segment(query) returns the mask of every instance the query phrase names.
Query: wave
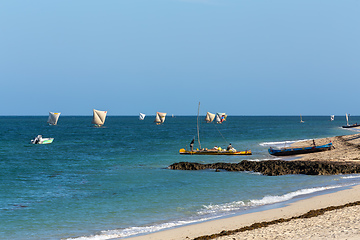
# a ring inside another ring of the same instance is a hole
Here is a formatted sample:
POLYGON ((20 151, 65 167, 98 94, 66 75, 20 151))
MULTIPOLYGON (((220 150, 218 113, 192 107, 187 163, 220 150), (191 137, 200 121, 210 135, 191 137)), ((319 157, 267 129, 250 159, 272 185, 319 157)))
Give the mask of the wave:
POLYGON ((302 142, 311 140, 313 139, 304 139, 300 140, 295 140, 287 141, 271 142, 265 142, 258 144, 261 146, 277 146, 284 147, 284 146, 286 147, 294 143, 298 142, 302 142))
MULTIPOLYGON (((202 222, 219 218, 239 211, 248 209, 249 208, 278 203, 290 200, 300 196, 337 188, 344 187, 344 185, 336 185, 334 186, 320 187, 304 189, 299 190, 282 195, 266 196, 260 199, 255 199, 247 201, 236 201, 229 203, 204 205, 202 209, 197 212, 197 218, 195 219, 175 221, 148 226, 138 227, 132 227, 124 229, 106 230, 102 231, 98 234, 89 236, 83 236, 75 238, 68 238, 65 240, 104 240, 116 238, 122 238, 144 234, 148 234, 159 231, 176 227, 202 222)), ((343 178, 349 178, 348 176, 343 178)), ((360 177, 360 176, 353 176, 356 177, 360 177)))
POLYGON ((351 179, 360 178, 360 175, 352 175, 348 176, 340 177, 343 179, 351 179))

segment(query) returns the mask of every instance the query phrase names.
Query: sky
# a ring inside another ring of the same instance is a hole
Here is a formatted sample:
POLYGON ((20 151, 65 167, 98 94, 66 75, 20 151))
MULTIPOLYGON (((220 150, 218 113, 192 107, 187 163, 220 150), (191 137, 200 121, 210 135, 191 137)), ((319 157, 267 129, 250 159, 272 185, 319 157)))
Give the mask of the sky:
POLYGON ((271 0, 108 0, 104 1, 82 0, 63 0, 59 1, 37 0, 28 1, 10 0, 0 0, 0 116, 46 115, 50 112, 61 112, 62 116, 70 115, 92 115, 92 109, 107 110, 109 115, 137 115, 141 112, 154 116, 157 111, 177 115, 196 115, 201 102, 200 113, 212 112, 225 112, 229 115, 346 115, 360 115, 359 97, 360 81, 360 1, 356 0, 271 0))

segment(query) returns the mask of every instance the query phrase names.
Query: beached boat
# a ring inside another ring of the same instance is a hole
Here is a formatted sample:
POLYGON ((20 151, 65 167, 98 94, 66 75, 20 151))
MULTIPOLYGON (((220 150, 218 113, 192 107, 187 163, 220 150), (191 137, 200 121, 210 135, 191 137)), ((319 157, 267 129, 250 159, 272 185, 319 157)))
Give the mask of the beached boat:
POLYGON ((167 113, 164 113, 158 112, 157 111, 155 120, 154 122, 158 125, 162 124, 163 122, 164 124, 165 118, 167 113))
POLYGON ((146 115, 143 113, 139 113, 139 120, 144 120, 144 119, 146 115))
POLYGON ((102 126, 103 125, 104 125, 107 113, 107 111, 102 111, 93 109, 93 115, 92 124, 93 124, 98 127, 102 126))
POLYGON ((30 141, 32 142, 30 143, 35 144, 51 144, 53 142, 54 138, 42 138, 42 135, 39 135, 30 141))
POLYGON ((313 146, 298 148, 287 148, 275 149, 271 147, 268 150, 269 154, 276 156, 286 156, 291 155, 304 154, 316 152, 331 150, 333 147, 332 143, 331 142, 329 143, 324 145, 318 146, 313 146))
MULTIPOLYGON (((251 150, 242 151, 238 151, 234 148, 230 144, 227 149, 223 149, 220 147, 215 146, 214 148, 210 149, 205 148, 201 148, 199 129, 199 117, 200 103, 199 101, 197 120, 197 136, 199 147, 199 148, 195 150, 194 151, 193 146, 195 139, 195 137, 190 144, 190 150, 189 150, 182 148, 179 151, 180 154, 189 155, 252 155, 252 154, 251 150)), ((209 123, 213 121, 216 115, 208 112, 206 116, 205 121, 209 123)), ((226 117, 225 113, 220 113, 219 116, 224 116, 223 121, 227 118, 226 117)))
POLYGON ((345 115, 346 119, 347 125, 342 126, 342 128, 355 128, 360 127, 360 124, 355 123, 355 124, 350 125, 349 122, 350 114, 347 114, 346 112, 346 117, 345 115))
POLYGON ((48 125, 57 125, 58 120, 61 113, 57 113, 49 112, 49 116, 47 122, 48 123, 50 124, 48 125))

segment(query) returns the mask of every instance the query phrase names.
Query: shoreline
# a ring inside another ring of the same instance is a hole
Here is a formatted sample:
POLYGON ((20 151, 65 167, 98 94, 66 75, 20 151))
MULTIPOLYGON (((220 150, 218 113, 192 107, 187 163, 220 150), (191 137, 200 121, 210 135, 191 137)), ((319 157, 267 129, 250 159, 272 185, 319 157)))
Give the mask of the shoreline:
MULTIPOLYGON (((123 238, 121 239, 136 240, 168 240, 207 239, 230 240, 244 239, 243 233, 248 234, 246 239, 255 239, 261 235, 261 239, 274 239, 274 231, 280 235, 285 231, 283 225, 291 225, 293 236, 285 235, 288 237, 278 239, 298 238, 300 231, 304 232, 308 227, 302 229, 296 225, 298 220, 293 220, 292 218, 306 214, 310 211, 316 211, 330 207, 341 208, 338 210, 334 210, 326 212, 326 217, 331 216, 335 218, 339 216, 347 217, 349 216, 353 218, 360 214, 355 213, 354 208, 360 210, 360 205, 356 206, 346 206, 346 204, 356 203, 360 201, 360 184, 347 189, 325 194, 318 195, 288 203, 283 207, 248 213, 198 223, 138 236, 123 238), (254 224, 260 227, 262 222, 278 221, 270 226, 256 228, 240 233, 234 233, 244 227, 248 227, 254 224), (285 219, 291 219, 286 223, 279 223, 285 219), (270 235, 266 235, 270 228, 273 232, 270 235), (205 236, 214 235, 210 238, 205 236), (219 236, 224 233, 226 236, 219 236), (258 236, 256 232, 260 232, 258 236), (351 209, 350 214, 348 209, 351 209)), ((320 139, 316 139, 316 144, 321 145, 329 141, 333 142, 335 149, 324 152, 307 154, 302 156, 300 154, 296 160, 305 161, 319 161, 353 163, 360 163, 360 134, 355 134, 320 139)), ((321 230, 321 225, 319 229, 315 230, 314 237, 321 238, 316 232, 323 234, 323 239, 330 238, 322 231, 329 232, 330 229, 321 230)), ((311 218, 300 219, 301 221, 310 223, 322 218, 322 215, 311 218)), ((360 238, 360 228, 359 231, 346 236, 347 239, 360 238)), ((295 146, 308 145, 312 140, 291 144, 295 146)), ((329 217, 328 222, 332 222, 329 217)), ((337 234, 333 232, 333 237, 337 234)), ((342 226, 340 223, 336 225, 342 226)))
MULTIPOLYGON (((208 221, 190 225, 170 229, 152 233, 145 235, 123 238, 121 239, 134 240, 177 240, 194 239, 210 235, 217 234, 226 231, 233 231, 245 227, 251 226, 252 224, 265 222, 296 217, 307 213, 313 210, 319 210, 324 208, 340 206, 360 201, 360 185, 356 185, 348 189, 346 189, 335 192, 318 195, 286 204, 286 206, 278 208, 274 208, 262 211, 249 213, 223 218, 208 221)), ((236 237, 236 233, 231 235, 222 237, 218 236, 214 238, 202 238, 205 239, 232 239, 236 237)), ((305 221, 310 221, 313 219, 309 218, 305 221)), ((246 231, 254 231, 257 229, 246 231)), ((279 224, 281 223, 276 223, 275 226, 279 224)))

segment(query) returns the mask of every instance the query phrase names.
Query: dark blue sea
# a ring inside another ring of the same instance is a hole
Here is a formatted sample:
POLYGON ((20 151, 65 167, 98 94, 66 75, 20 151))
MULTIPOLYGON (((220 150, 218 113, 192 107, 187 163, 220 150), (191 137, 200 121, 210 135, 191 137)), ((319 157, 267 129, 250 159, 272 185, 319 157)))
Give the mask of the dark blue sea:
MULTIPOLYGON (((36 239, 106 239, 127 237, 227 216, 278 204, 354 185, 360 183, 360 175, 314 176, 297 175, 275 176, 266 176, 252 172, 179 171, 167 169, 173 162, 188 161, 204 163, 225 162, 237 162, 245 160, 258 161, 276 159, 267 153, 268 146, 285 145, 297 141, 358 133, 358 132, 341 128, 345 123, 345 116, 335 116, 335 121, 330 121, 330 116, 303 116, 304 123, 300 123, 300 117, 229 116, 223 124, 206 124, 203 120, 205 116, 201 116, 200 133, 201 147, 211 148, 216 145, 225 148, 230 142, 238 150, 252 149, 253 156, 201 156, 179 155, 179 148, 189 148, 189 144, 193 137, 197 135, 197 116, 167 117, 163 125, 154 124, 155 116, 147 116, 144 121, 140 121, 137 116, 129 117, 108 116, 103 127, 93 127, 91 124, 92 116, 82 117, 60 116, 57 126, 51 126, 46 123, 47 116, 35 117, 0 117, 0 238, 13 240, 36 239), (31 145, 30 140, 39 134, 54 138, 53 144, 45 145, 31 145)), ((360 117, 351 117, 353 122, 360 122, 360 117)))

